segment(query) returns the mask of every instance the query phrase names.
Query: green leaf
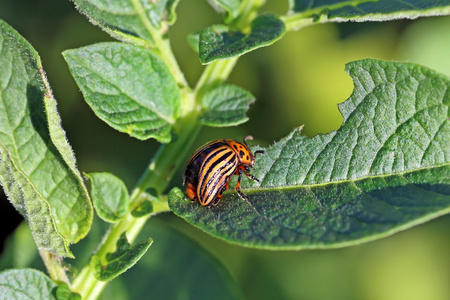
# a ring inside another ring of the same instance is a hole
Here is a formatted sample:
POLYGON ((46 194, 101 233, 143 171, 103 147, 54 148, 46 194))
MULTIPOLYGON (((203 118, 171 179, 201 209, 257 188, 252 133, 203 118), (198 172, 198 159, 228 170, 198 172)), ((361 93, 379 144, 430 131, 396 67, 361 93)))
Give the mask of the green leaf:
POLYGON ((221 85, 207 92, 202 98, 202 106, 205 111, 199 118, 200 123, 210 126, 216 126, 220 127, 225 126, 234 126, 245 122, 249 119, 246 115, 250 104, 254 102, 255 98, 247 91, 237 86, 229 85, 221 85))
POLYGON ((79 10, 89 18, 91 22, 99 26, 109 34, 117 39, 135 44, 143 45, 146 42, 153 44, 155 39, 155 29, 158 30, 165 24, 170 25, 176 21, 175 8, 180 0, 160 0, 156 1, 136 0, 112 1, 90 0, 73 0, 79 10))
POLYGON ((154 211, 152 202, 148 201, 143 201, 142 203, 133 210, 132 209, 131 213, 134 218, 137 218, 145 216, 153 212, 154 211))
POLYGON ((53 291, 56 287, 56 284, 47 276, 43 273, 39 271, 31 269, 12 269, 0 273, 0 294, 2 299, 10 299, 51 300, 56 300, 53 291))
POLYGON ((238 0, 211 0, 209 2, 215 10, 219 12, 219 13, 226 12, 227 16, 225 22, 228 22, 227 23, 238 16, 240 11, 239 12, 240 1, 238 0))
POLYGON ((154 215, 162 212, 169 211, 169 209, 166 196, 161 197, 158 195, 158 191, 154 188, 147 188, 144 193, 145 199, 136 207, 131 211, 131 215, 136 218, 138 218, 152 214, 154 215))
POLYGON ((66 283, 61 283, 57 286, 55 294, 57 300, 81 300, 81 295, 80 295, 77 293, 72 292, 69 287, 66 283))
POLYGON ((33 184, 21 170, 16 167, 10 154, 4 145, 0 143, 0 180, 6 195, 14 206, 28 221, 35 242, 39 249, 51 250, 61 256, 73 257, 68 247, 70 243, 58 231, 54 215, 48 202, 36 189, 33 184))
POLYGON ((209 299, 220 300, 243 299, 239 286, 232 278, 224 266, 217 258, 195 242, 179 232, 169 224, 156 218, 147 223, 137 239, 143 239, 151 235, 157 242, 153 244, 150 251, 142 257, 134 267, 127 271, 125 276, 119 277, 109 283, 103 295, 103 299, 111 299, 115 296, 109 292, 114 291, 117 286, 133 287, 125 289, 129 299, 209 299))
POLYGON ((303 0, 290 0, 290 7, 291 13, 297 13, 304 17, 311 17, 325 21, 329 20, 337 22, 348 21, 384 21, 396 19, 407 18, 413 19, 418 17, 425 16, 447 15, 450 14, 450 1, 446 0, 430 1, 406 0, 364 0, 354 1, 342 0, 338 1, 334 0, 317 1, 303 0))
POLYGON ((144 255, 152 243, 151 237, 144 241, 139 242, 132 246, 129 244, 125 233, 123 233, 117 243, 117 250, 113 253, 108 253, 106 257, 106 264, 103 264, 98 256, 94 255, 91 260, 91 266, 94 271, 94 276, 101 281, 109 281, 113 279, 129 269, 144 255))
POLYGON ((190 47, 197 53, 199 53, 199 42, 200 34, 198 31, 197 33, 193 33, 188 35, 187 40, 190 47))
POLYGON ((105 233, 111 230, 111 224, 106 222, 101 219, 95 213, 93 220, 92 228, 87 236, 82 240, 78 243, 72 246, 71 249, 76 259, 71 259, 66 261, 70 264, 71 268, 72 275, 68 272, 73 278, 79 275, 78 271, 83 269, 87 265, 89 265, 93 255, 98 251, 99 241, 102 241, 104 239, 105 233))
POLYGON ((0 21, 0 140, 0 180, 9 199, 15 207, 28 221, 34 238, 38 247, 52 251, 61 256, 71 256, 67 245, 77 242, 86 235, 90 228, 93 213, 88 194, 76 165, 74 155, 66 139, 56 107, 56 102, 52 95, 37 52, 15 31, 4 22, 0 21))
POLYGON ((259 248, 278 249, 330 248, 351 245, 384 237, 450 212, 450 123, 448 118, 450 99, 450 80, 426 68, 412 64, 388 62, 368 59, 349 63, 346 69, 353 79, 355 86, 352 96, 339 106, 345 122, 339 130, 309 138, 302 136, 298 128, 281 141, 266 149, 266 153, 258 155, 252 174, 261 180, 261 185, 243 179, 243 191, 250 199, 244 202, 232 191, 225 193, 218 206, 209 209, 188 200, 179 189, 173 189, 169 195, 169 205, 174 212, 192 224, 213 235, 238 244, 259 248))
POLYGON ((214 25, 205 29, 200 33, 199 44, 199 56, 202 63, 206 64, 219 59, 226 59, 242 55, 255 49, 273 44, 284 35, 285 31, 284 23, 277 17, 273 14, 262 14, 252 21, 250 34, 245 34, 239 31, 233 31, 224 25, 214 25))
POLYGON ((176 15, 175 10, 180 0, 166 0, 164 1, 157 1, 153 4, 158 6, 159 15, 156 18, 152 16, 152 19, 156 25, 159 20, 159 24, 163 21, 170 25, 174 24, 176 20, 176 15))
POLYGON ((170 131, 172 125, 179 115, 180 105, 180 94, 176 83, 163 61, 149 50, 131 45, 119 43, 100 43, 78 49, 68 50, 63 53, 71 72, 82 92, 86 101, 98 117, 117 130, 129 134, 137 139, 144 140, 152 137, 163 143, 171 141, 170 131))
POLYGON ((121 179, 110 173, 103 172, 101 173, 89 173, 85 175, 91 180, 91 192, 93 204, 96 211, 100 218, 107 222, 113 223, 121 219, 127 213, 129 205, 129 197, 127 188, 121 179))

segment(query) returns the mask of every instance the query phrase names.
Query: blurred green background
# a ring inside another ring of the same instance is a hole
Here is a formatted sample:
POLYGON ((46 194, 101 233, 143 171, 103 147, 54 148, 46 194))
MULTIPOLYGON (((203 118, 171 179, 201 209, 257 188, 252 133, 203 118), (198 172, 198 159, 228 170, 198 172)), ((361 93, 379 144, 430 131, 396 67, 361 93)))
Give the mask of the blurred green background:
MULTIPOLYGON (((238 127, 228 128, 203 128, 194 148, 209 140, 222 137, 239 139, 248 134, 254 135, 256 144, 267 146, 287 135, 294 128, 304 124, 304 133, 309 136, 338 129, 342 121, 336 104, 345 101, 352 92, 352 81, 344 71, 345 63, 364 58, 374 58, 415 62, 450 76, 450 17, 437 17, 379 23, 354 23, 318 25, 287 34, 282 40, 271 46, 243 55, 228 81, 250 90, 258 98, 248 113, 250 121, 238 127)), ((169 213, 156 218, 171 224, 201 244, 224 265, 248 299, 298 299, 439 300, 450 299, 450 240, 449 236, 450 216, 445 216, 388 238, 353 247, 333 250, 275 252, 242 248, 210 237, 169 213)), ((77 156, 79 169, 84 172, 109 171, 122 178, 130 191, 159 145, 153 141, 138 141, 115 131, 96 118, 83 99, 61 55, 62 51, 112 39, 77 12, 70 0, 0 0, 0 17, 12 26, 30 42, 40 54, 56 99, 67 136, 77 156)), ((187 44, 186 35, 221 21, 205 0, 182 1, 177 8, 178 19, 170 33, 174 51, 189 82, 193 85, 203 69, 196 55, 187 44)), ((11 208, 6 199, 0 199, 2 230, 5 235, 15 223, 10 220, 11 208)), ((287 4, 270 0, 264 9, 281 14, 287 10, 287 4)), ((181 169, 173 181, 174 185, 181 186, 181 169)))

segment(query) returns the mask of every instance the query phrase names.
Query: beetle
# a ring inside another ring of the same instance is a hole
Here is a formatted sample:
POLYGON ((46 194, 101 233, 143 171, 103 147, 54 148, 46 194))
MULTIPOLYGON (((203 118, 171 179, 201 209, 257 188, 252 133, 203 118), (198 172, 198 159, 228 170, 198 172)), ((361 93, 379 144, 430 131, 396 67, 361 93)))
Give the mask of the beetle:
POLYGON ((248 197, 241 192, 240 187, 242 173, 260 184, 260 180, 250 174, 250 168, 253 168, 255 161, 256 154, 265 152, 262 150, 258 150, 253 153, 248 147, 246 141, 254 139, 251 135, 244 138, 243 142, 239 142, 232 139, 220 139, 209 142, 197 149, 194 154, 187 163, 183 178, 183 185, 186 185, 186 193, 189 199, 193 201, 199 201, 201 205, 210 207, 218 204, 222 196, 222 193, 229 188, 229 182, 233 175, 239 175, 235 189, 242 200, 248 200, 248 197))

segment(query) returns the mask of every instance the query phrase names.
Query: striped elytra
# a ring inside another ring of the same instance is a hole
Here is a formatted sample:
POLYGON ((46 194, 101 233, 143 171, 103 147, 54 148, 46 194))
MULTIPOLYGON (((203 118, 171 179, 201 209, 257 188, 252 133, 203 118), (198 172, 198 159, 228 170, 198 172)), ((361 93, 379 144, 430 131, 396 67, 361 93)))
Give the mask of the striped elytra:
POLYGON ((228 189, 230 180, 233 175, 239 175, 235 189, 240 197, 244 200, 248 199, 240 190, 241 175, 243 174, 255 181, 259 182, 259 180, 250 174, 250 168, 254 166, 256 154, 265 152, 260 149, 253 154, 245 141, 253 138, 247 135, 242 143, 231 139, 221 139, 210 142, 197 149, 187 164, 184 174, 183 183, 186 187, 186 191, 188 198, 194 201, 199 201, 202 206, 212 206, 217 205, 221 198, 224 191, 228 189))

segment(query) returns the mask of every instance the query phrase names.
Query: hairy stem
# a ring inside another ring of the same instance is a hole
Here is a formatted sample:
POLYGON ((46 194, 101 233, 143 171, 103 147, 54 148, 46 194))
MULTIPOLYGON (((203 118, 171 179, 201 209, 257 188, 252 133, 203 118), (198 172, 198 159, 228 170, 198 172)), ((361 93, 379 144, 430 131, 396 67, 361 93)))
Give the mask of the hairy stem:
POLYGON ((69 284, 69 281, 66 273, 64 268, 61 263, 62 259, 54 255, 50 252, 46 250, 39 250, 39 253, 49 274, 52 279, 52 280, 57 281, 64 282, 68 284, 69 284))

